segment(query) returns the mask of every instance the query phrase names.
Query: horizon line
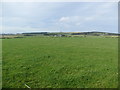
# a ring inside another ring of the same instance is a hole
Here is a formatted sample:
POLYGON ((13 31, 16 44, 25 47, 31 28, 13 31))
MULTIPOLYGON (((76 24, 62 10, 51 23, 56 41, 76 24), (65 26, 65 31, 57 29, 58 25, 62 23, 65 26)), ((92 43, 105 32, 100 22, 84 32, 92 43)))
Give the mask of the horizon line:
MULTIPOLYGON (((47 33, 77 33, 90 32, 97 32, 101 33, 99 32, 104 33, 109 33, 120 34, 120 32, 113 32, 101 31, 85 31, 77 32, 79 31, 72 32, 68 32, 64 31, 66 32, 54 31, 49 32, 51 31, 47 31, 47 33)), ((45 31, 40 31, 42 32, 37 31, 33 31, 35 32, 23 32, 11 33, 0 33, 0 35, 3 34, 17 34, 30 33, 43 33, 44 32, 45 34, 45 31)))

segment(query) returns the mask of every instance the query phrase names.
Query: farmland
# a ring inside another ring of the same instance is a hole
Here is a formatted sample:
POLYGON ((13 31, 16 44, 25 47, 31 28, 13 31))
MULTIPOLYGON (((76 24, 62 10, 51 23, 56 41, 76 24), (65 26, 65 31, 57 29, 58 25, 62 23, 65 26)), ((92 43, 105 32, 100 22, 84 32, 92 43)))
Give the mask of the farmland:
POLYGON ((2 57, 3 61, 2 62, 3 67, 2 68, 3 78, 2 84, 3 82, 3 88, 27 88, 26 85, 27 85, 32 88, 117 88, 118 80, 118 38, 106 38, 98 36, 80 37, 46 37, 32 36, 28 36, 30 37, 23 38, 3 39, 2 42, 3 48, 2 53, 2 57))

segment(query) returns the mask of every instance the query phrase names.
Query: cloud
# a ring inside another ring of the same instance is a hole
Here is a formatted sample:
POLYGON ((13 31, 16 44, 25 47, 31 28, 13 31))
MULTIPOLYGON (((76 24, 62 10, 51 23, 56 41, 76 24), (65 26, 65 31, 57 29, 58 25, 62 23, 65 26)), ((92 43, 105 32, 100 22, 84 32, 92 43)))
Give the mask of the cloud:
POLYGON ((10 26, 0 26, 0 33, 18 33, 29 32, 58 32, 58 28, 54 27, 46 28, 35 28, 27 26, 26 27, 22 27, 10 26), (16 31, 17 31, 18 32, 16 32, 16 31))
POLYGON ((117 3, 92 3, 84 2, 86 3, 70 2, 66 2, 68 3, 63 2, 59 3, 53 2, 42 3, 44 2, 36 3, 26 3, 20 2, 22 3, 3 3, 3 16, 2 18, 0 15, 0 21, 3 18, 3 24, 6 28, 4 29, 6 33, 7 32, 17 32, 36 31, 60 31, 60 28, 62 28, 62 30, 75 31, 75 29, 78 30, 87 30, 98 27, 98 28, 101 27, 101 30, 105 30, 106 29, 111 31, 111 28, 112 27, 114 28, 116 27, 117 17, 117 3), (110 24, 111 27, 108 27, 110 24))
POLYGON ((94 12, 94 13, 84 19, 87 21, 96 20, 98 20, 102 19, 103 20, 104 19, 105 21, 108 17, 108 19, 112 17, 113 18, 115 18, 113 19, 117 18, 117 11, 116 13, 117 9, 117 3, 101 3, 97 6, 95 7, 97 8, 93 8, 94 12), (115 8, 116 6, 116 10, 114 10, 115 8), (111 15, 115 15, 113 16, 111 15), (112 10, 113 10, 113 11, 112 12, 112 10), (107 17, 107 15, 108 15, 108 16, 107 17), (116 18, 115 16, 116 15, 116 18))
POLYGON ((81 25, 81 23, 76 23, 77 26, 81 25))
POLYGON ((61 22, 66 22, 70 20, 70 17, 62 17, 58 20, 61 22))
POLYGON ((2 27, 2 22, 3 18, 1 16, 0 18, 0 24, 2 27))
POLYGON ((105 0, 107 1, 103 0, 2 0, 2 2, 118 2, 120 0, 105 0))
POLYGON ((89 17, 86 17, 85 19, 86 21, 90 21, 95 19, 95 17, 91 17, 93 16, 89 17))
POLYGON ((67 16, 65 17, 61 17, 59 20, 59 22, 70 23, 68 24, 73 23, 74 23, 82 21, 83 17, 79 16, 67 16))

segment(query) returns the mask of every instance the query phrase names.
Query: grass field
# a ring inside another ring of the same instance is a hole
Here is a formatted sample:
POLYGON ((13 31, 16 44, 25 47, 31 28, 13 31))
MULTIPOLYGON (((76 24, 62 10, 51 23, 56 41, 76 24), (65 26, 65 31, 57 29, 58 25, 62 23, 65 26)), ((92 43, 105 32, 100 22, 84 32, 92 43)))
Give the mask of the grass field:
POLYGON ((25 84, 31 87, 32 88, 116 88, 118 83, 118 39, 116 38, 112 38, 90 37, 84 37, 86 38, 80 37, 28 37, 26 38, 4 39, 3 40, 3 49, 2 54, 3 62, 3 72, 2 70, 3 76, 3 88, 27 88, 25 84))

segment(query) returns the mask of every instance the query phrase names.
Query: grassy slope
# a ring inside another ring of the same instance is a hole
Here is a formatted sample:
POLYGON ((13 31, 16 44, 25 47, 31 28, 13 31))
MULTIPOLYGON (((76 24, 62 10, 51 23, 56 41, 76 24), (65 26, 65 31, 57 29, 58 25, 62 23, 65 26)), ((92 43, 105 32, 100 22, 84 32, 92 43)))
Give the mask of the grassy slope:
POLYGON ((110 88, 117 87, 117 67, 118 63, 117 44, 117 39, 115 38, 94 38, 90 37, 90 38, 68 37, 57 38, 43 37, 28 37, 30 38, 13 39, 3 40, 3 87, 25 87, 24 83, 25 84, 26 84, 33 88, 47 88, 51 87, 64 88, 68 87, 72 88, 92 88, 96 87, 101 88, 109 87, 110 88))

